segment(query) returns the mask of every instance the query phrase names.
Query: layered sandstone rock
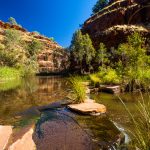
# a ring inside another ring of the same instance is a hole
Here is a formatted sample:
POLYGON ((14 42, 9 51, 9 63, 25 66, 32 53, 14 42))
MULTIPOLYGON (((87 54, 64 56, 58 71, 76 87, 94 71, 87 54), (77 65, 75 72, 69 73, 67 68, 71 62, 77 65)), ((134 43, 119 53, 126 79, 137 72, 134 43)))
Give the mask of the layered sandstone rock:
POLYGON ((141 33, 142 34, 146 37, 150 35, 150 4, 149 0, 111 0, 109 5, 99 12, 87 20, 85 22, 83 26, 82 31, 84 33, 88 33, 90 36, 92 40, 95 47, 96 48, 98 48, 100 42, 102 42, 109 48, 118 46, 118 44, 126 41, 126 37, 136 31, 141 33))

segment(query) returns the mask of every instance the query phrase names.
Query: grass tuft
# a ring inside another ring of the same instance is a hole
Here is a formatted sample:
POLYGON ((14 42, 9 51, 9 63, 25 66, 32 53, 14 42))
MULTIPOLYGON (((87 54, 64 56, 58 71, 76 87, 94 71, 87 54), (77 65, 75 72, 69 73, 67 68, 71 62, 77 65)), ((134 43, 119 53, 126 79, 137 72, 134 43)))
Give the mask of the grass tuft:
POLYGON ((140 91, 141 95, 141 99, 142 100, 138 101, 137 107, 137 111, 138 117, 137 116, 135 117, 130 111, 126 105, 122 100, 119 96, 119 98, 128 113, 132 123, 133 127, 132 131, 129 131, 129 132, 131 135, 132 139, 129 145, 129 150, 130 148, 132 149, 145 150, 149 150, 150 148, 150 96, 148 100, 149 101, 145 101, 141 92, 140 91))
POLYGON ((70 97, 71 101, 72 99, 74 103, 81 103, 85 101, 86 97, 86 87, 83 83, 82 81, 83 81, 81 77, 77 76, 71 76, 68 80, 70 84, 71 88, 71 92, 68 96, 69 99, 70 97))

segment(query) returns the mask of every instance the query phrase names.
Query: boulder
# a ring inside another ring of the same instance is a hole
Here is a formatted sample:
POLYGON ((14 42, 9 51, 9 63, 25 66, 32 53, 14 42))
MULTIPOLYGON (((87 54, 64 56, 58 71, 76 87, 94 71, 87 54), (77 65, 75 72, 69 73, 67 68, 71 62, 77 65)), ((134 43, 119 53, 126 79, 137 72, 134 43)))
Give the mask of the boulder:
POLYGON ((19 139, 8 148, 8 150, 35 150, 36 145, 35 144, 32 138, 33 130, 33 128, 32 128, 27 132, 25 133, 21 139, 19 139))
POLYGON ((117 94, 121 92, 121 88, 118 84, 118 86, 114 86, 104 85, 105 86, 101 86, 99 89, 99 91, 100 91, 108 93, 117 94))
POLYGON ((10 126, 0 126, 0 150, 4 150, 5 149, 7 144, 8 144, 9 139, 12 133, 12 127, 10 126))

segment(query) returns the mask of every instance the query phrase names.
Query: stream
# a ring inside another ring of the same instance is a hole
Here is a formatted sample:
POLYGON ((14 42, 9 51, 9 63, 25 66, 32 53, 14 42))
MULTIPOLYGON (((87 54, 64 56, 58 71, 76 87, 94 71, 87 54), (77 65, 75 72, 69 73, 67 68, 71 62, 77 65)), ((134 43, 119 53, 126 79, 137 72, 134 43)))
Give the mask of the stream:
MULTIPOLYGON (((123 105, 120 101, 116 95, 109 94, 103 93, 97 93, 91 94, 91 97, 96 100, 96 102, 104 104, 107 108, 108 111, 106 115, 96 116, 89 116, 76 114, 71 112, 65 108, 53 109, 51 110, 47 109, 41 112, 36 109, 65 99, 69 91, 69 86, 68 86, 66 78, 58 76, 44 77, 36 76, 38 77, 33 77, 19 81, 19 84, 15 85, 6 86, 5 84, 0 84, 0 125, 9 125, 13 126, 13 134, 12 141, 20 136, 21 136, 22 132, 26 130, 27 127, 35 125, 35 132, 33 136, 34 141, 36 144, 37 150, 59 149, 63 150, 68 150, 72 145, 76 145, 78 148, 72 148, 73 150, 77 149, 78 150, 88 150, 109 149, 111 150, 116 149, 117 145, 116 141, 120 140, 119 143, 123 142, 128 143, 129 141, 129 137, 127 133, 127 129, 132 129, 132 126, 128 117, 128 115, 123 105), (125 139, 121 137, 123 132, 125 139), (50 139, 52 139, 47 143, 44 142, 50 139), (44 133, 46 135, 41 138, 41 137, 44 133), (54 147, 49 148, 54 144, 54 147), (46 128, 51 128, 49 130, 46 128), (57 127, 58 122, 59 126, 57 127), (62 137, 61 139, 58 137, 62 137)), ((120 96, 132 113, 136 115, 136 111, 134 105, 136 105, 139 94, 121 94, 120 96)))

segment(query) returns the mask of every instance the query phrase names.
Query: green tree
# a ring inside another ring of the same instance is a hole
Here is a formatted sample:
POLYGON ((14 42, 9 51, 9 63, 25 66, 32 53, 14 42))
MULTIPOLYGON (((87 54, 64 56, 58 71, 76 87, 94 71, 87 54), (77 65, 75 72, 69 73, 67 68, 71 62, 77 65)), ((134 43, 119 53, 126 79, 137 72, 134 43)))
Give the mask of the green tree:
POLYGON ((89 70, 90 72, 91 66, 92 68, 91 63, 95 55, 95 50, 92 44, 92 42, 88 34, 82 35, 82 32, 79 30, 74 33, 70 47, 71 52, 73 56, 75 63, 76 61, 79 66, 80 64, 80 70, 82 74, 83 70, 84 69, 89 70))
POLYGON ((108 5, 109 0, 98 0, 92 9, 92 13, 94 14, 98 12, 104 8, 105 6, 106 8, 107 3, 108 5))
POLYGON ((18 24, 15 19, 16 18, 11 17, 8 19, 10 24, 14 25, 18 25, 18 24))
POLYGON ((131 89, 132 91, 135 86, 133 86, 139 84, 139 79, 141 75, 141 72, 144 72, 148 65, 147 66, 148 56, 146 54, 146 47, 144 46, 145 44, 145 39, 138 33, 134 33, 134 34, 128 37, 128 42, 120 45, 118 49, 119 57, 119 64, 118 66, 120 70, 121 68, 120 74, 121 72, 123 77, 124 76, 128 77, 131 89))
POLYGON ((77 62, 78 65, 80 65, 80 69, 82 70, 82 62, 84 54, 83 45, 83 38, 82 34, 80 30, 77 30, 73 35, 72 42, 71 40, 70 50, 73 56, 74 61, 77 62))
POLYGON ((99 66, 101 63, 101 66, 103 69, 106 62, 107 64, 108 60, 108 56, 107 49, 103 43, 100 43, 99 48, 97 51, 95 61, 96 59, 96 64, 97 62, 99 66))
POLYGON ((91 64, 92 61, 95 56, 95 50, 92 44, 92 42, 88 34, 84 35, 83 36, 83 45, 84 57, 86 64, 88 68, 87 67, 88 71, 90 71, 92 67, 91 64))
POLYGON ((12 25, 16 25, 20 27, 23 27, 21 25, 17 23, 16 19, 12 17, 11 17, 8 19, 10 24, 12 25))

